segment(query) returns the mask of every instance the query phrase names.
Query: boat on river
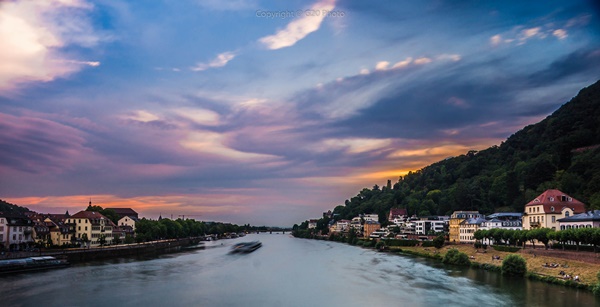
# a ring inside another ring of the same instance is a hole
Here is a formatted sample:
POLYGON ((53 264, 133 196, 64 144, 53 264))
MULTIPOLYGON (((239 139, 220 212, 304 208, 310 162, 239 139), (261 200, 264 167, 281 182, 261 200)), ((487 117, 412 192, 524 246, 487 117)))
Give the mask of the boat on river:
POLYGON ((66 267, 70 264, 67 260, 61 259, 56 258, 51 256, 41 256, 39 257, 35 257, 12 259, 0 260, 0 274, 15 273, 34 271, 66 267))
POLYGON ((262 246, 262 243, 259 241, 252 241, 250 242, 244 242, 238 243, 233 245, 230 252, 233 253, 249 253, 254 251, 262 246))

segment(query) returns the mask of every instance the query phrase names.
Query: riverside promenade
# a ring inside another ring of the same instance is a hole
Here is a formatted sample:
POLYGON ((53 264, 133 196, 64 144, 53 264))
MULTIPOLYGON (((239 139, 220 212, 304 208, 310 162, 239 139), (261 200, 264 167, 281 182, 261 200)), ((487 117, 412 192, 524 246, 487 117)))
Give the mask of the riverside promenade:
POLYGON ((0 259, 11 259, 40 256, 53 256, 58 258, 65 259, 72 263, 131 256, 138 256, 150 254, 165 253, 176 252, 189 247, 196 246, 202 241, 203 237, 194 237, 190 238, 169 239, 153 241, 141 243, 125 244, 101 247, 83 248, 49 249, 41 249, 37 251, 4 252, 0 255, 0 259))

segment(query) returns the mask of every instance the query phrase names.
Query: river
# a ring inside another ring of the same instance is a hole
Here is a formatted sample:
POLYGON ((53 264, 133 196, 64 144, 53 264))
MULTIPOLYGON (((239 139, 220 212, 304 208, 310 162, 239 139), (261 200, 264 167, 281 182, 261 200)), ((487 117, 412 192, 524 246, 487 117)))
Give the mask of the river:
POLYGON ((206 249, 166 255, 150 259, 123 259, 74 265, 69 268, 35 273, 20 274, 0 278, 0 306, 263 306, 523 306, 598 306, 600 301, 589 292, 517 278, 507 278, 493 272, 445 266, 430 260, 382 253, 334 242, 291 238, 288 234, 253 234, 239 239, 208 242, 206 249), (235 242, 258 240, 263 241, 263 247, 250 254, 229 254, 229 248, 235 242))

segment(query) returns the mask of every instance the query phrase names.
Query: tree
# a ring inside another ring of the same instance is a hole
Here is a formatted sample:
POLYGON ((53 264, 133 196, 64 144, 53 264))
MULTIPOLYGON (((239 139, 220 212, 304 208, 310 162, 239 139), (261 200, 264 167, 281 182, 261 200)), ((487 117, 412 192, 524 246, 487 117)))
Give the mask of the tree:
POLYGON ((444 235, 439 235, 433 240, 433 244, 435 248, 439 249, 443 247, 445 242, 445 240, 444 235))
POLYGON ((452 248, 446 253, 442 261, 443 263, 447 264, 466 265, 470 265, 470 261, 468 255, 457 250, 458 249, 452 248))
POLYGON ((84 245, 87 247, 89 247, 88 244, 90 241, 87 235, 87 233, 83 233, 85 234, 82 234, 81 239, 83 243, 84 241, 84 245))
POLYGON ((512 254, 506 257, 503 261, 501 270, 503 275, 516 276, 524 276, 527 271, 526 264, 526 260, 522 257, 518 255, 512 254))
POLYGON ((130 244, 134 243, 134 239, 130 234, 126 234, 124 242, 126 244, 130 244))
POLYGON ((99 243, 101 247, 105 245, 107 240, 106 239, 105 235, 101 235, 98 241, 98 243, 99 243))

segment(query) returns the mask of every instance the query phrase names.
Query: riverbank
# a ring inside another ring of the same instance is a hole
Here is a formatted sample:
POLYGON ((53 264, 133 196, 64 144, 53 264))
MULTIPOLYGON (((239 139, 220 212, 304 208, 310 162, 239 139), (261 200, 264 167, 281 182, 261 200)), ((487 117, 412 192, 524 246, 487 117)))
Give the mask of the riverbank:
POLYGON ((125 257, 178 252, 197 245, 201 243, 202 238, 198 237, 189 238, 172 239, 146 242, 142 243, 126 244, 102 247, 86 248, 53 249, 47 250, 41 250, 37 252, 5 253, 4 259, 17 259, 26 257, 43 256, 51 256, 62 259, 65 259, 71 263, 78 263, 91 261, 118 258, 125 257))
POLYGON ((515 254, 519 255, 525 259, 527 264, 528 277, 548 282, 583 288, 588 288, 597 283, 597 279, 596 275, 600 270, 600 258, 595 253, 589 252, 560 251, 556 250, 535 249, 529 248, 512 253, 508 252, 497 251, 490 247, 486 250, 481 249, 477 250, 471 245, 459 245, 447 245, 438 250, 433 247, 388 247, 388 251, 392 251, 404 252, 408 254, 430 258, 437 258, 442 259, 449 249, 455 248, 469 256, 471 262, 480 267, 485 268, 500 268, 502 264, 502 260, 510 254, 515 254), (571 276, 579 276, 580 282, 565 281, 560 273, 561 271, 571 276), (552 264, 557 263, 559 267, 546 267, 545 264, 552 264))

